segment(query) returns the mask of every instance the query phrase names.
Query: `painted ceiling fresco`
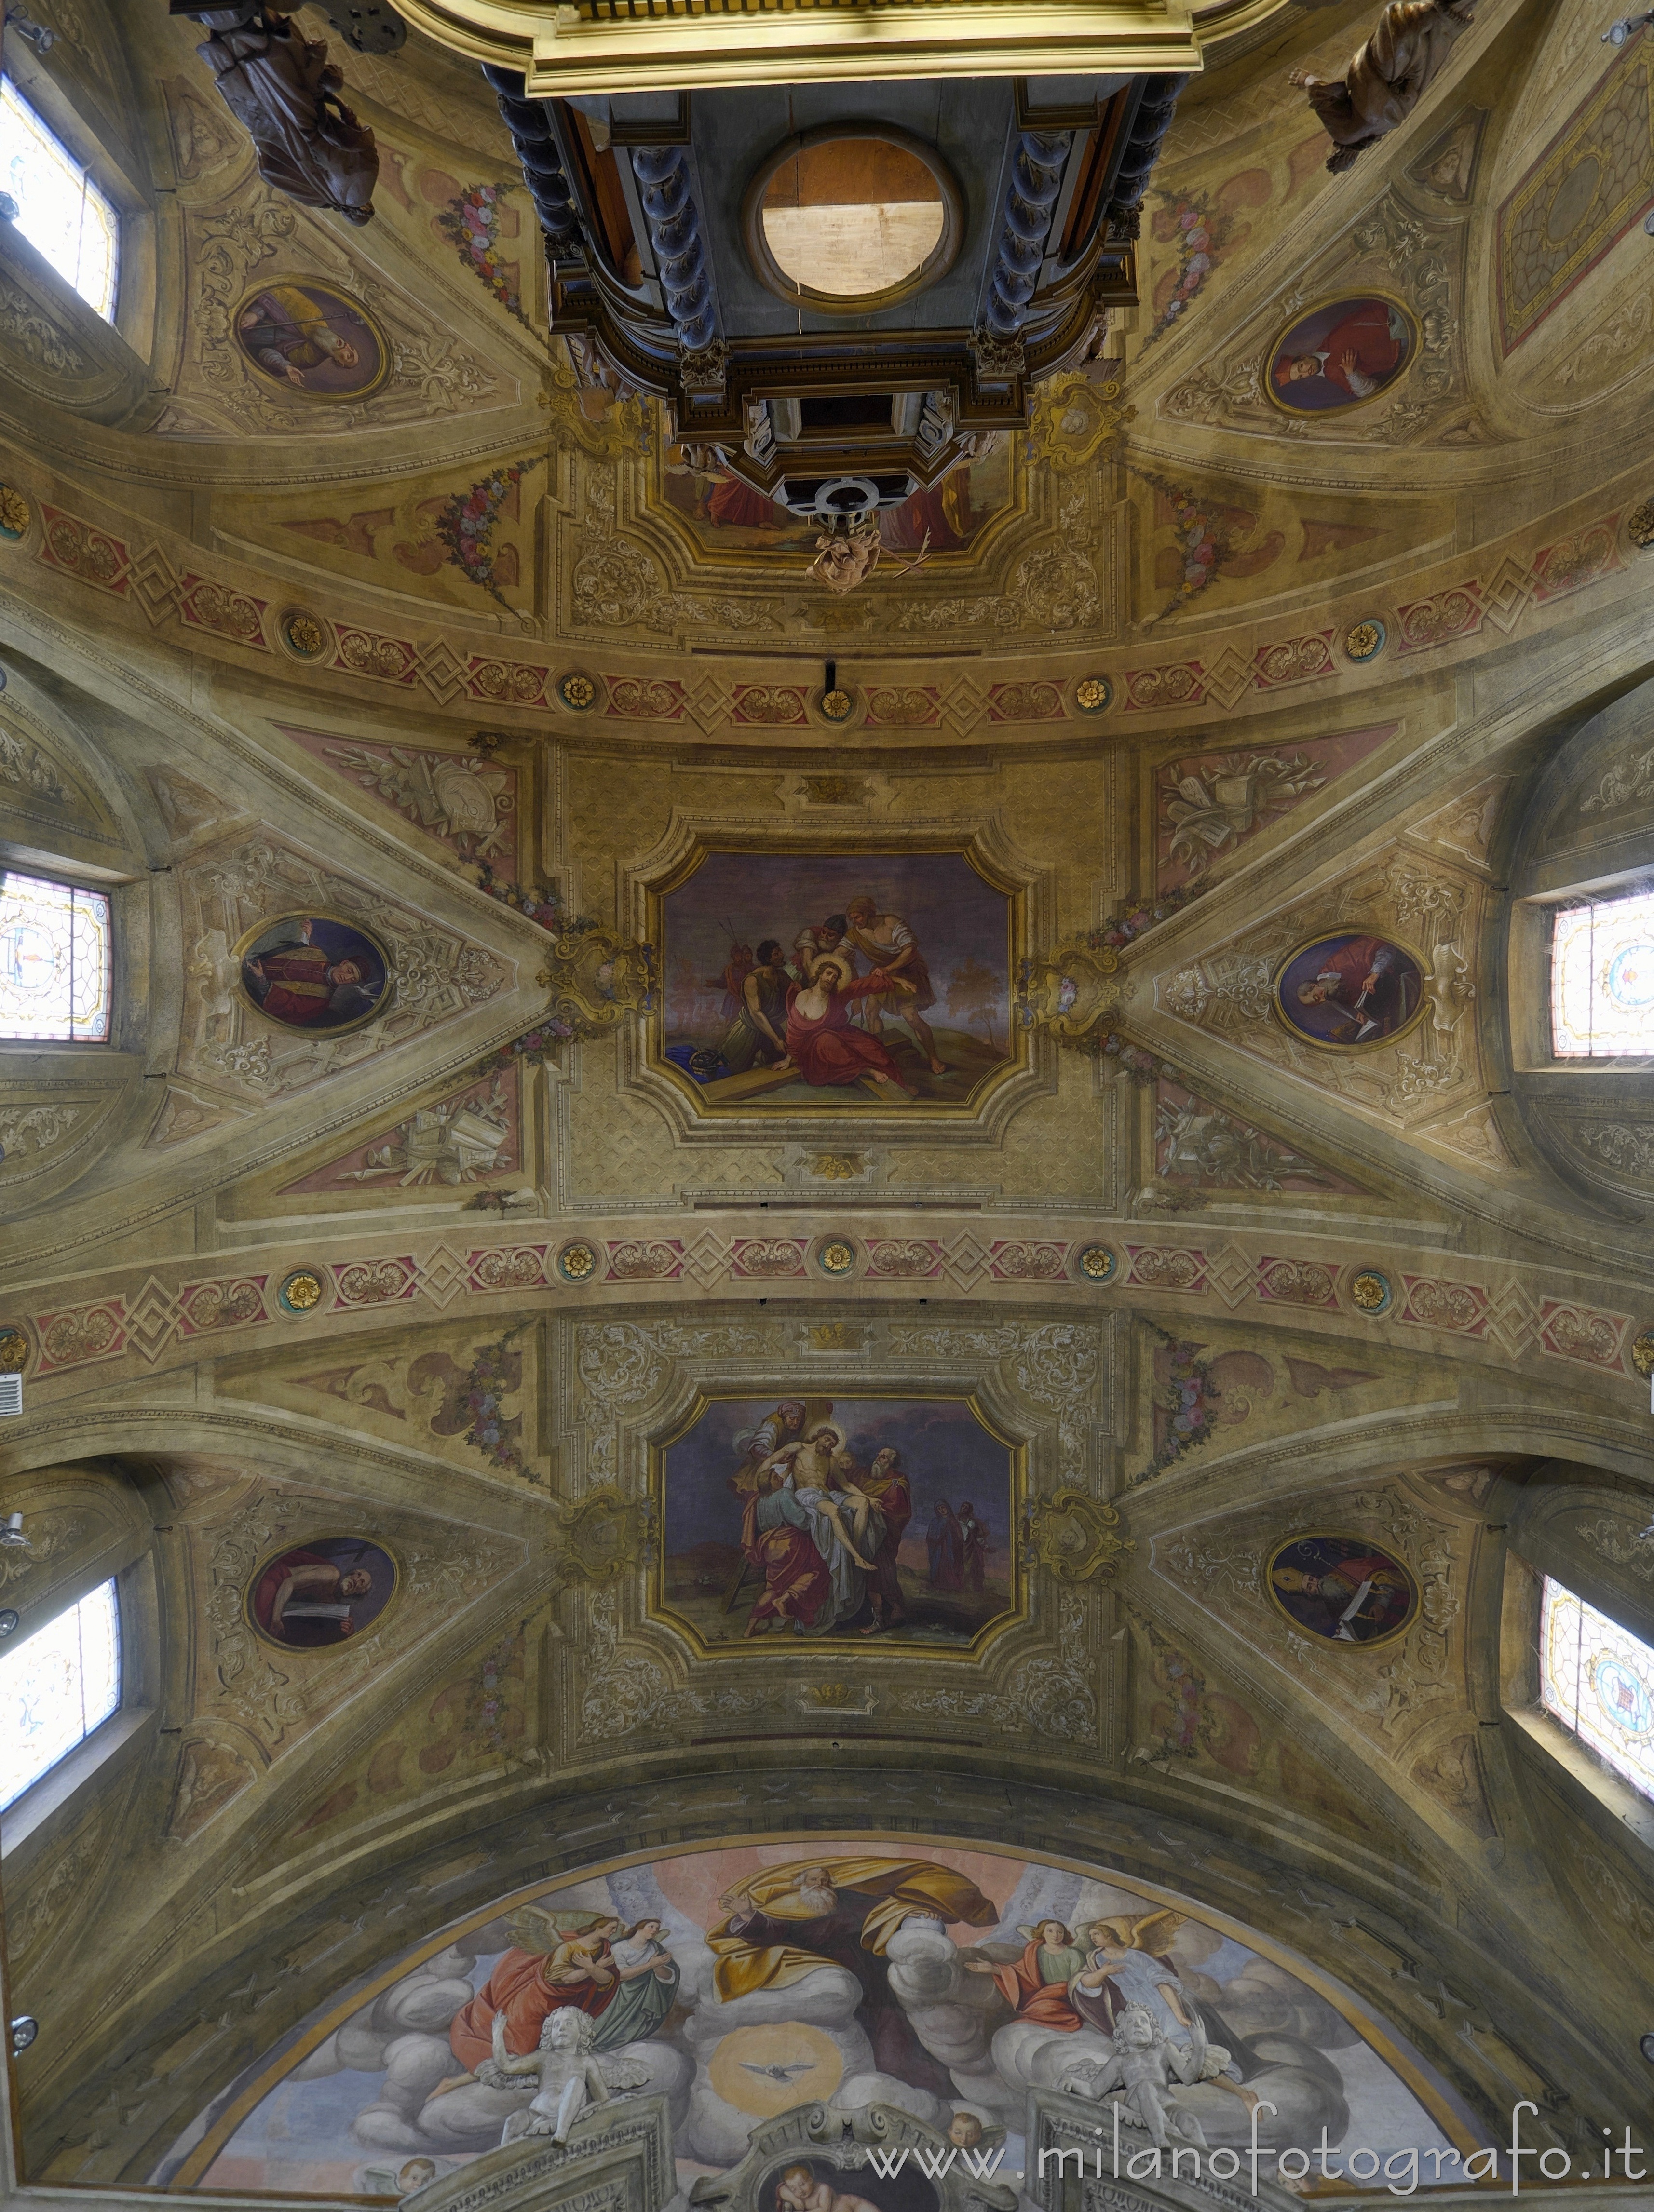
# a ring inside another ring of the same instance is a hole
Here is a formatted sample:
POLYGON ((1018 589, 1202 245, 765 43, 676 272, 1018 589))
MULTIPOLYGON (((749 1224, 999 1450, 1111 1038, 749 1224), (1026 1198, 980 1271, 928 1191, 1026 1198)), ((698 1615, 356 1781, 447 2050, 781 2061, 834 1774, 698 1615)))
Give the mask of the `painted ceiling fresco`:
MULTIPOLYGON (((1035 395, 1031 422, 883 520, 879 566, 842 594, 812 579, 811 538, 551 323, 550 274, 509 132, 473 64, 424 37, 363 55, 310 7, 380 156, 369 224, 273 192, 196 52, 203 31, 152 0, 29 0, 52 46, 7 32, 8 76, 100 153, 131 222, 112 325, 0 222, 0 863, 107 904, 107 1037, 0 1039, 0 1371, 24 1408, 0 1423, 0 1612, 27 1629, 115 1584, 129 1698, 86 1762, 5 1815, 8 1996, 40 2028, 9 2075, 30 2182, 389 2199, 535 2150, 576 2059, 632 2115, 659 2094, 682 2186, 732 2187, 732 2212, 828 2212, 763 2133, 814 2100, 1019 2164, 1041 2099, 1092 2122, 1131 2003, 1211 2147, 1243 2144, 1260 2100, 1285 2134, 1395 2156, 1527 2137, 1577 2167, 1646 2108, 1651 1862, 1644 1814, 1542 1705, 1535 1665, 1547 1582, 1649 1640, 1654 1052, 1558 1050, 1552 986, 1566 974, 1572 1047, 1644 1034, 1642 904, 1653 869, 1649 27, 1614 46, 1587 0, 1484 0, 1401 125, 1341 169, 1296 72, 1336 78, 1375 21, 1374 0, 1281 10, 1261 39, 1216 9, 1143 203, 1137 291, 1035 395)), ((968 2212, 956 2197, 863 2176, 873 2212, 968 2212)), ((3 923, 17 977, 48 954, 18 896, 3 923)))
POLYGON ((669 2099, 681 2185, 737 2165, 755 2122, 816 2100, 845 2112, 891 2104, 946 2132, 964 2114, 1021 2170, 1026 2095, 1109 2051, 1111 2030, 1127 2004, 1145 2003, 1184 2043, 1198 2019, 1212 2053, 1211 2076, 1183 2094, 1212 2147, 1247 2144, 1253 2099, 1275 2105, 1260 2139, 1276 2147, 1328 2141, 1380 2154, 1472 2148, 1469 2118, 1442 2082, 1352 1989, 1185 1900, 1100 1873, 873 1835, 746 1844, 635 1863, 570 1884, 520 1893, 388 1959, 367 1984, 319 2002, 283 2050, 262 2058, 186 2135, 152 2179, 207 2190, 387 2195, 402 2163, 423 2156, 445 2172, 495 2146, 535 2086, 485 2076, 499 2014, 508 2053, 532 2051, 551 2013, 569 2005, 595 2019, 593 2048, 631 2063, 638 2091, 669 2099))

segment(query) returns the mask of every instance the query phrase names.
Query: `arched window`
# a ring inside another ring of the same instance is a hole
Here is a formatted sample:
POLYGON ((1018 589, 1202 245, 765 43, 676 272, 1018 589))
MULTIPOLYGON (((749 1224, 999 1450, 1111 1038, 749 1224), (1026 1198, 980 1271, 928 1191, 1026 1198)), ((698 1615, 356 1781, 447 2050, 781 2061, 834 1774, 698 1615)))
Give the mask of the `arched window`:
POLYGON ((1654 889, 1639 892, 1566 908, 1555 914, 1552 941, 1552 1043, 1557 1058, 1654 1055, 1654 889))
POLYGON ((112 1577, 13 1647, 0 1647, 0 1810, 9 1806, 65 1758, 119 1707, 121 1697, 120 1616, 116 1583, 112 1577))
POLYGON ((114 322, 119 270, 119 217, 116 208, 87 168, 51 130, 9 77, 0 81, 0 185, 15 205, 13 220, 27 240, 101 317, 114 322))
POLYGON ((1540 1641, 1540 1686, 1542 1704, 1611 1768, 1646 1796, 1654 1797, 1654 1649, 1548 1575, 1543 1580, 1540 1641))
POLYGON ((110 901, 106 893, 8 871, 0 875, 0 1037, 45 1041, 104 1042, 109 1036, 112 978, 110 901))

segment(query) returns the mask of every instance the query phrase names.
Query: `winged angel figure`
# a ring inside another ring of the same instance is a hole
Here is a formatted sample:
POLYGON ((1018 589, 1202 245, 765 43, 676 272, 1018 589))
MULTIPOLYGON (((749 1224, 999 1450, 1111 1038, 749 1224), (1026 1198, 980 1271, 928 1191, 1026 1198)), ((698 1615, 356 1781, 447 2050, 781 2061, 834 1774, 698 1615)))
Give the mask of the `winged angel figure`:
POLYGON ((520 2057, 508 2055, 505 2039, 506 2022, 503 2012, 495 2013, 492 2057, 476 2068, 477 2078, 490 2087, 508 2088, 516 2076, 538 2076, 538 2091, 526 2110, 510 2115, 502 2131, 502 2145, 531 2136, 549 2136, 555 2144, 565 2145, 570 2127, 587 2106, 646 2087, 650 2078, 648 2068, 615 2056, 595 2052, 592 2047, 597 2021, 577 2008, 565 2005, 551 2012, 543 2024, 537 2050, 520 2057))

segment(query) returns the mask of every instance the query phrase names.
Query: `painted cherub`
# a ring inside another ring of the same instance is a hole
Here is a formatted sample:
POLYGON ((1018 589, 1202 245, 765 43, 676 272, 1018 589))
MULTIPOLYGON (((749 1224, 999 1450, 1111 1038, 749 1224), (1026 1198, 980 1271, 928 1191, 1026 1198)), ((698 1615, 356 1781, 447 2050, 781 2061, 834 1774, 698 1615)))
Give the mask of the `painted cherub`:
POLYGON ((1113 2092, 1122 2093, 1122 2101, 1158 2148, 1167 2148, 1171 2132, 1202 2149, 1207 2145, 1196 2115, 1181 2107, 1173 2085, 1188 2086, 1204 2078, 1207 2053, 1207 2039, 1197 2014, 1191 2026, 1191 2045, 1188 2049, 1168 2039, 1148 2008, 1133 2002, 1122 2009, 1113 2029, 1114 2055, 1104 2060, 1074 2064, 1065 2072, 1061 2087, 1067 2092, 1099 2100, 1113 2092))
POLYGON ((514 2113, 506 2122, 502 2144, 529 2136, 549 2136, 555 2144, 565 2145, 570 2127, 589 2103, 608 2102, 614 2093, 623 2094, 646 2087, 650 2077, 646 2067, 592 2051, 596 2021, 576 2008, 566 2006, 552 2010, 542 2027, 537 2051, 517 2057, 507 2054, 503 2009, 494 2015, 492 2057, 477 2069, 477 2078, 495 2087, 510 2087, 512 2076, 537 2075, 538 2089, 526 2112, 514 2113))

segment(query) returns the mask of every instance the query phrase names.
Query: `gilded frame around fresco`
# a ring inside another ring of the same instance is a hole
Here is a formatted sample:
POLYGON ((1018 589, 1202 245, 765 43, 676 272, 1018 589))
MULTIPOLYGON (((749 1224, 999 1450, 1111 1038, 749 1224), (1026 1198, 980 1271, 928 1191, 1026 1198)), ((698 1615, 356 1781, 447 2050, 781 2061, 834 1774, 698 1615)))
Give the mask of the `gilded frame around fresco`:
POLYGON ((252 1598, 264 1575, 273 1564, 290 1552, 326 1541, 350 1541, 364 1543, 382 1553, 392 1567, 392 1587, 384 1602, 369 1623, 364 1635, 372 1636, 392 1610, 401 1593, 404 1573, 403 1564, 394 1547, 383 1537, 366 1535, 362 1530, 328 1528, 268 1548, 262 1553, 241 1589, 240 1612, 246 1626, 263 1647, 280 1650, 290 1658, 325 1657, 350 1649, 362 1638, 346 1638, 337 1644, 310 1646, 292 1644, 272 1635, 259 1624, 253 1613, 252 1598))
MULTIPOLYGON (((1371 1052, 1394 1044, 1410 1034, 1430 1010, 1431 1000, 1421 987, 1419 1005, 1400 1026, 1381 1036, 1359 1042, 1345 1043, 1310 1035, 1290 1019, 1285 1011, 1281 995, 1284 981, 1295 962, 1305 952, 1335 938, 1359 935, 1354 927, 1345 924, 1325 927, 1297 943, 1276 965, 1270 984, 1270 1015, 1289 1036, 1317 1051, 1348 1054, 1371 1052)), ((1372 932, 1414 962, 1422 982, 1432 974, 1430 962, 1418 948, 1388 930, 1372 932)))
POLYGON ((1261 381, 1266 399, 1283 415, 1301 422, 1325 420, 1340 421, 1396 391, 1412 372, 1420 355, 1421 333, 1418 313, 1406 301, 1374 285, 1331 291, 1306 304, 1277 331, 1266 352, 1261 381), (1395 375, 1375 392, 1364 398, 1352 397, 1349 405, 1314 409, 1292 407, 1278 394, 1273 369, 1280 350, 1289 333, 1322 310, 1345 300, 1377 299, 1402 315, 1411 337, 1408 356, 1395 375))
POLYGON ((661 1533, 654 1548, 644 1618, 683 1637, 696 1658, 723 1661, 739 1657, 808 1661, 816 1669, 830 1653, 844 1657, 891 1650, 943 1662, 976 1662, 994 1643, 1029 1618, 1029 1578, 1025 1529, 1028 1495, 1028 1443, 1012 1433, 986 1409, 978 1392, 939 1388, 895 1389, 870 1387, 858 1395, 897 1405, 927 1401, 965 1407, 988 1435, 1007 1450, 1010 1553, 1008 1564, 1009 1605, 981 1628, 967 1644, 951 1646, 903 1638, 898 1630, 872 1639, 858 1635, 801 1638, 772 1631, 751 1640, 733 1637, 727 1644, 708 1644, 690 1621, 672 1609, 666 1595, 667 1558, 665 1539, 666 1456, 672 1446, 689 1435, 714 1405, 757 1399, 770 1395, 751 1388, 697 1391, 691 1405, 671 1429, 648 1444, 648 1490, 654 1527, 661 1533))
POLYGON ((380 392, 390 378, 394 362, 394 349, 381 324, 365 304, 330 280, 283 273, 271 276, 250 287, 237 301, 229 320, 238 356, 252 377, 283 393, 310 404, 334 406, 354 405, 380 392), (247 307, 262 294, 282 283, 301 289, 323 289, 343 300, 374 338, 380 354, 377 373, 362 386, 343 392, 315 391, 279 377, 254 360, 240 341, 240 319, 247 307))
POLYGON ((978 1121, 994 1094, 1031 1066, 1031 1033, 1016 1021, 1016 981, 1031 939, 1029 882, 983 854, 977 841, 956 831, 932 836, 903 836, 898 830, 845 827, 829 833, 733 830, 696 836, 686 852, 645 888, 645 936, 659 950, 663 973, 672 951, 666 941, 666 901, 715 855, 748 854, 755 857, 854 858, 863 854, 896 860, 933 855, 961 858, 988 887, 1006 898, 1007 981, 1005 1054, 962 1102, 914 1101, 902 1107, 871 1096, 767 1103, 760 1097, 708 1102, 701 1086, 666 1058, 666 994, 663 988, 646 1020, 644 1063, 653 1077, 664 1079, 698 1123, 745 1121, 773 1129, 798 1129, 822 1121, 852 1125, 873 1119, 910 1131, 978 1121))
POLYGON ((243 1008, 289 1035, 307 1034, 270 1015, 247 989, 242 979, 243 963, 252 946, 264 935, 286 920, 329 921, 354 932, 373 947, 380 958, 386 983, 375 1005, 348 1021, 317 1029, 313 1034, 329 1039, 346 1035, 381 1018, 394 1002, 397 980, 395 964, 380 933, 356 918, 318 907, 307 908, 290 908, 266 917, 244 932, 231 949, 230 957, 236 968, 235 996, 243 1008))
MULTIPOLYGON (((1378 1636, 1351 1641, 1344 1648, 1365 1653, 1393 1644, 1407 1635, 1418 1620, 1421 1601, 1421 1591, 1417 1571, 1388 1544, 1360 1536, 1359 1530, 1312 1528, 1282 1537, 1269 1547, 1264 1573, 1264 1588, 1276 1611, 1295 1634, 1304 1634, 1305 1624, 1290 1611, 1274 1586, 1273 1575, 1284 1553, 1299 1544, 1322 1540, 1341 1542, 1370 1541, 1397 1566, 1407 1577, 1409 1591, 1409 1605, 1401 1621, 1378 1636)), ((1319 1641, 1330 1643, 1332 1639, 1318 1637, 1319 1641)))
POLYGON ((653 1862, 742 1846, 792 1844, 817 1851, 827 1841, 895 1850, 905 1857, 924 1850, 966 1850, 1074 1873, 1140 1897, 1152 1906, 1174 1910, 1251 1950, 1303 1982, 1352 2027, 1361 2041, 1394 2071, 1462 2156, 1480 2147, 1456 2111, 1408 2046, 1335 1978, 1260 1929, 1188 1896, 1107 1865, 1034 1844, 1009 1845, 987 1838, 952 1838, 927 1831, 840 1828, 827 1831, 787 1826, 681 1843, 656 1844, 556 1873, 496 1897, 397 1954, 375 1973, 358 1982, 323 2014, 290 2036, 265 2065, 244 2074, 213 2112, 210 2124, 167 2180, 172 2190, 196 2189, 242 2123, 296 2067, 346 2022, 446 1948, 486 1923, 564 1888, 653 1862))

